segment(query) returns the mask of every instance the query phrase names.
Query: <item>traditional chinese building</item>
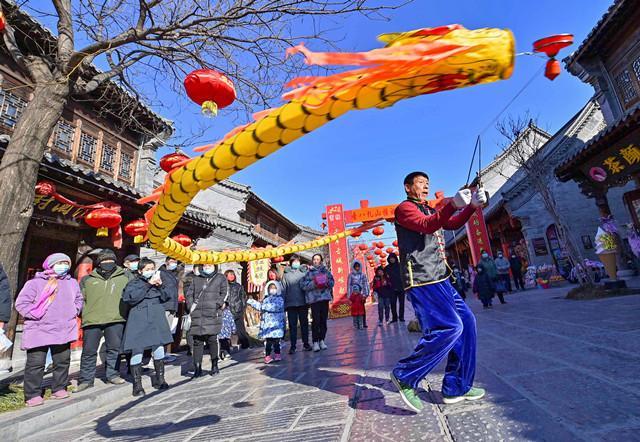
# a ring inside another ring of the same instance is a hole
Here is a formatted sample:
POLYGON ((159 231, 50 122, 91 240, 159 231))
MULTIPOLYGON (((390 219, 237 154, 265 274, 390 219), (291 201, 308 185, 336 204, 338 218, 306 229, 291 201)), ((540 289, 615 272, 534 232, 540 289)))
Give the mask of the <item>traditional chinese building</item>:
POLYGON ((556 173, 561 181, 578 183, 581 192, 592 200, 601 216, 614 215, 619 225, 632 221, 639 229, 640 199, 640 92, 640 9, 635 1, 617 0, 609 9, 576 51, 564 61, 568 70, 584 82, 594 86, 596 98, 602 110, 607 125, 598 134, 557 168, 556 173), (625 210, 617 213, 613 206, 625 204, 625 210))

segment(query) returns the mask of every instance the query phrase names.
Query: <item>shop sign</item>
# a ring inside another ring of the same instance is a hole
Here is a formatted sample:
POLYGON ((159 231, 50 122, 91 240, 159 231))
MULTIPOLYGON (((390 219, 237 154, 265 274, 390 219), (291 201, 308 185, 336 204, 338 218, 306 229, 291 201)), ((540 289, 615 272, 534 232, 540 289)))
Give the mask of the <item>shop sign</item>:
MULTIPOLYGON (((349 272, 349 265, 348 246, 346 237, 329 244, 330 253, 331 271, 334 277, 335 283, 333 290, 334 298, 332 304, 332 317, 348 316, 350 313, 348 310, 349 305, 346 299, 347 291, 347 283, 349 272)), ((328 227, 328 234, 334 234, 339 233, 345 230, 345 221, 342 204, 337 204, 326 207, 328 227)))
POLYGON ((249 283, 255 285, 253 286, 261 287, 267 282, 268 276, 268 272, 270 268, 270 259, 262 259, 262 260, 249 261, 248 269, 249 283))
POLYGON ((591 181, 605 185, 614 183, 621 180, 625 180, 632 175, 640 171, 640 140, 637 140, 640 136, 636 135, 633 137, 629 137, 622 143, 615 147, 608 148, 592 160, 585 162, 581 169, 591 181))
POLYGON ((36 194, 34 201, 34 208, 38 211, 50 217, 55 218, 63 217, 71 219, 75 221, 81 221, 90 210, 88 209, 78 208, 68 204, 64 204, 56 201, 54 197, 46 195, 40 195, 36 194))

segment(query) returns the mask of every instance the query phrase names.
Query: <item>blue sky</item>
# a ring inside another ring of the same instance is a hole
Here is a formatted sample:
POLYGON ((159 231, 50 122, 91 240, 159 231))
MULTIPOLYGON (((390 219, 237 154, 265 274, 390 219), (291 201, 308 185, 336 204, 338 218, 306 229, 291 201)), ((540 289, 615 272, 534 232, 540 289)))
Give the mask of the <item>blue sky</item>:
MULTIPOLYGON (((354 111, 324 126, 230 178, 252 186, 255 192, 295 222, 318 228, 325 205, 342 202, 346 208, 357 208, 360 199, 368 199, 371 206, 397 203, 404 198, 402 179, 409 171, 422 170, 429 172, 432 190, 443 190, 449 196, 465 182, 476 137, 544 64, 544 59, 522 55, 516 59, 515 73, 509 80, 409 99, 384 110, 354 111)), ((380 34, 458 23, 470 29, 486 27, 508 28, 514 33, 518 52, 530 51, 533 41, 552 34, 571 33, 575 35, 575 44, 561 53, 562 58, 575 50, 609 6, 613 0, 540 0, 533 2, 518 0, 415 0, 410 5, 387 13, 389 21, 373 20, 353 15, 346 18, 326 18, 318 24, 321 29, 329 29, 337 47, 345 51, 363 51, 381 47, 375 37, 380 34)), ((550 83, 541 73, 509 108, 505 115, 529 113, 537 118, 541 128, 553 133, 583 106, 593 93, 592 88, 564 71, 555 81, 550 83)), ((185 137, 206 126, 206 134, 191 146, 183 146, 188 154, 193 147, 216 141, 235 126, 246 122, 247 118, 225 110, 214 120, 200 117, 199 107, 160 84, 151 105, 162 115, 174 121, 177 137, 185 137), (152 105, 161 101, 162 107, 152 105)), ((483 135, 483 165, 487 164, 500 151, 501 139, 491 125, 483 135)), ((308 48, 318 51, 330 49, 310 42, 308 48)), ((54 29, 53 23, 43 19, 48 26, 54 29)), ((273 101, 272 107, 280 105, 282 101, 273 101)), ((170 150, 160 149, 159 156, 170 150)))
MULTIPOLYGON (((517 57, 514 75, 506 81, 414 98, 400 103, 389 109, 351 112, 238 173, 232 179, 252 186, 255 192, 292 220, 318 228, 321 221, 320 216, 327 204, 342 202, 346 208, 357 208, 360 199, 369 199, 371 205, 384 205, 402 201, 404 194, 401 179, 414 169, 426 170, 430 175, 433 190, 444 190, 447 195, 455 192, 465 181, 476 137, 543 64, 543 58, 517 57)), ((565 57, 578 46, 610 4, 610 0, 568 1, 541 0, 534 3, 509 0, 461 1, 418 0, 400 10, 391 12, 389 21, 372 21, 352 16, 336 31, 345 36, 338 45, 345 50, 367 50, 377 47, 376 36, 382 33, 457 23, 469 28, 492 27, 510 28, 516 36, 517 52, 529 51, 535 39, 555 33, 574 33, 576 44, 560 54, 565 57)), ((518 114, 528 111, 539 118, 540 126, 554 133, 592 97, 593 89, 564 71, 553 83, 539 75, 506 113, 518 114)), ((483 136, 483 165, 500 151, 500 138, 492 126, 483 136)), ((212 122, 212 141, 234 125, 237 121, 223 114, 212 122)), ((196 111, 174 118, 178 131, 186 129, 197 117, 196 111)))

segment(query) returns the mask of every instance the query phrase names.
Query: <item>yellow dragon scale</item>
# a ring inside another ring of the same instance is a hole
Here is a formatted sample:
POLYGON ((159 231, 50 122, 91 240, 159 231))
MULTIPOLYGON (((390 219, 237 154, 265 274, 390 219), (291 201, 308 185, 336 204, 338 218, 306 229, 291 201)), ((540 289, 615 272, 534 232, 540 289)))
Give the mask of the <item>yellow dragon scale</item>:
POLYGON ((277 257, 323 246, 353 233, 356 229, 322 237, 308 242, 286 245, 269 249, 256 249, 232 252, 195 251, 181 245, 169 237, 184 212, 197 193, 227 178, 306 134, 353 109, 386 108, 400 100, 425 94, 508 78, 512 73, 514 56, 514 40, 509 30, 491 29, 468 30, 456 25, 446 27, 418 30, 405 33, 380 36, 388 47, 364 53, 350 54, 315 54, 302 47, 293 48, 291 52, 304 52, 308 63, 322 64, 325 58, 340 64, 362 65, 366 67, 331 76, 302 78, 293 81, 299 88, 285 95, 290 101, 278 108, 272 110, 225 139, 206 152, 168 174, 157 203, 147 214, 149 221, 148 236, 151 246, 161 253, 194 264, 237 262, 277 257))

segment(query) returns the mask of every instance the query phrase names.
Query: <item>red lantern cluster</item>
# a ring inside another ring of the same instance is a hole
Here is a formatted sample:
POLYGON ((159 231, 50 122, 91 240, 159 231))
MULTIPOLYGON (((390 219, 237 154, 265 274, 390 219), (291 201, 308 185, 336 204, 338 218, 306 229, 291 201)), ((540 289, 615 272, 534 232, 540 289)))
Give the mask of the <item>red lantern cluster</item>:
POLYGON ((233 84, 229 78, 221 73, 211 69, 199 69, 188 74, 184 81, 184 87, 190 99, 200 105, 201 105, 203 114, 209 116, 213 116, 217 115, 218 110, 228 106, 234 102, 236 98, 236 92, 233 84))
POLYGON ((148 226, 146 221, 143 219, 138 219, 132 221, 128 223, 124 226, 124 231, 129 235, 134 237, 134 243, 138 244, 142 242, 147 233, 148 226))
POLYGON ((561 73, 561 66, 559 61, 555 59, 555 57, 561 49, 570 45, 573 44, 573 34, 559 34, 540 39, 534 42, 533 45, 534 52, 544 52, 549 58, 546 65, 545 72, 545 77, 552 81, 561 73))
POLYGON ((379 256, 383 253, 381 249, 376 249, 374 252, 375 254, 379 256))
POLYGON ((90 226, 97 229, 96 237, 108 237, 108 229, 117 227, 121 223, 122 219, 121 215, 117 211, 106 208, 102 208, 93 210, 86 215, 85 216, 85 222, 90 226))
POLYGON ((192 243, 192 239, 187 235, 183 234, 179 234, 172 237, 173 240, 185 247, 189 247, 192 243))

